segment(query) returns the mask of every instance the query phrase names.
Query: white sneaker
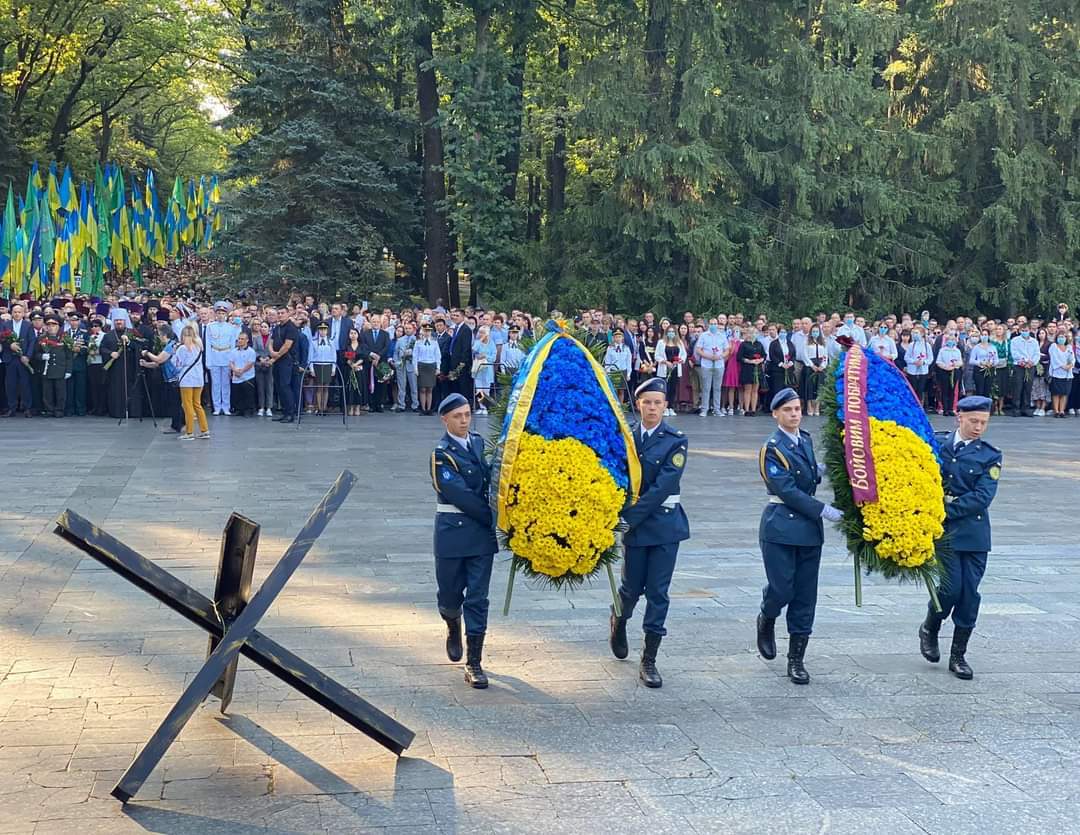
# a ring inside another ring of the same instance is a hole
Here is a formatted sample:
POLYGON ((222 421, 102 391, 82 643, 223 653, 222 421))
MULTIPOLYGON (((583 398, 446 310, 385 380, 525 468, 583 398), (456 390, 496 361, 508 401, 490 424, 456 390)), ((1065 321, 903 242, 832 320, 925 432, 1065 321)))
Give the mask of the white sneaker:
POLYGON ((1075 416, 1076 414, 1076 410, 1074 409, 1069 409, 1067 413, 1071 416, 1075 416))
POLYGON ((482 408, 477 409, 476 414, 479 415, 484 415, 488 414, 488 410, 485 408, 480 407, 482 408))
POLYGON ((181 441, 189 441, 194 440, 195 436, 189 433, 183 433, 177 438, 181 441))
POLYGON ((1045 416, 1045 411, 1041 409, 1038 409, 1034 410, 1034 416, 1037 417, 1041 417, 1045 416))
POLYGON ((260 408, 260 409, 257 410, 257 416, 261 417, 264 416, 264 410, 260 408))
POLYGON ((706 418, 707 416, 707 411, 703 410, 698 412, 699 416, 699 417, 706 418))

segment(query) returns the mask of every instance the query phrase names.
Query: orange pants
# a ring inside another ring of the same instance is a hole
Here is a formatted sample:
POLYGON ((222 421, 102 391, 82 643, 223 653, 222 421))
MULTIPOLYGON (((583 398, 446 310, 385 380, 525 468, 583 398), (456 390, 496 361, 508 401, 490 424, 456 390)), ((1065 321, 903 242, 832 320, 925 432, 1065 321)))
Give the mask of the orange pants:
POLYGON ((181 402, 185 417, 185 430, 187 434, 193 434, 195 422, 197 418, 200 431, 208 433, 208 424, 206 415, 201 403, 202 386, 196 388, 190 387, 180 387, 181 402))

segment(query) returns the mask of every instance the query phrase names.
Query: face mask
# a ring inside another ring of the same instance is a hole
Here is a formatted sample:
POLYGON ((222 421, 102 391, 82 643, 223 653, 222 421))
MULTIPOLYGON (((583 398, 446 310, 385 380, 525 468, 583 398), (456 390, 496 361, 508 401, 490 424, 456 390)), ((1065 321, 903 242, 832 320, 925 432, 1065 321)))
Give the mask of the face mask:
POLYGON ((916 333, 912 335, 915 342, 920 342, 924 339, 921 333, 916 333))
POLYGON ((784 340, 787 336, 787 332, 785 331, 780 331, 779 334, 779 338, 784 340))
POLYGON ((713 334, 714 334, 718 333, 719 329, 718 325, 713 324, 709 324, 709 332, 713 334))
POLYGON ((1063 345, 1067 342, 1065 337, 1057 337, 1057 340, 1056 340, 1059 345, 1063 345))
POLYGON ((846 326, 851 327, 854 323, 854 319, 848 318, 844 320, 846 326))
POLYGON ((811 334, 812 337, 817 338, 820 336, 820 331, 817 329, 812 329, 811 334))
POLYGON ((1030 335, 1030 331, 1026 329, 1022 329, 1024 330, 1021 330, 1021 334, 1023 337, 1027 337, 1030 335))
POLYGON ((979 337, 981 342, 986 343, 989 341, 989 335, 985 334, 983 334, 979 337))
POLYGON ((888 327, 879 327, 878 332, 882 335, 886 335, 888 331, 888 327))
POLYGON ((948 339, 946 342, 946 346, 952 348, 956 347, 956 341, 952 339, 948 339))
POLYGON ((675 331, 669 331, 671 330, 667 331, 667 337, 670 338, 674 338, 675 336, 675 331))

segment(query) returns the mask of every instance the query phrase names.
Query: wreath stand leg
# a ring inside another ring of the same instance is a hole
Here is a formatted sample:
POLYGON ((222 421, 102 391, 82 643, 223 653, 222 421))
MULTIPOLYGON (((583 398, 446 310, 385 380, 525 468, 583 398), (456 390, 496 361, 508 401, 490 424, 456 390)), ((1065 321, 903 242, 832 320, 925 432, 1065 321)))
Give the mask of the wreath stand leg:
POLYGON ((606 568, 613 599, 613 608, 615 616, 621 618, 622 614, 621 600, 617 592, 617 588, 611 563, 606 563, 606 568))
POLYGON ((862 607, 862 579, 860 569, 859 559, 857 554, 852 554, 854 570, 855 590, 855 603, 856 607, 862 607))
POLYGON ((930 577, 926 576, 924 578, 935 613, 939 614, 943 611, 939 601, 936 590, 930 577))
POLYGON ((504 602, 503 613, 503 617, 508 616, 510 608, 511 601, 515 577, 518 567, 518 562, 517 557, 512 557, 506 593, 504 602))

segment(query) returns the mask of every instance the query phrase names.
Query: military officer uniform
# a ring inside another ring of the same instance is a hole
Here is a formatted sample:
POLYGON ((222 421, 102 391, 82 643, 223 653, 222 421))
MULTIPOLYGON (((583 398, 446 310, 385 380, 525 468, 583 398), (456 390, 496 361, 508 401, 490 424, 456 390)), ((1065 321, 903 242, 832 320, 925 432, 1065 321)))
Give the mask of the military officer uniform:
MULTIPOLYGON (((617 658, 625 659, 629 651, 625 627, 643 593, 647 603, 643 621, 644 641, 641 662, 641 678, 647 687, 661 687, 662 680, 654 665, 662 637, 666 634, 665 623, 669 605, 669 590, 680 542, 690 537, 688 520, 680 500, 680 484, 686 461, 688 441, 683 433, 662 420, 650 431, 640 424, 634 428, 635 451, 640 461, 641 477, 638 500, 624 509, 622 516, 629 529, 623 534, 624 554, 621 581, 618 592, 621 605, 621 617, 611 612, 611 649, 617 658)), ((635 390, 636 398, 651 390, 666 394, 664 380, 653 377, 635 390)))
MULTIPOLYGON (((838 519, 840 512, 814 497, 825 468, 817 462, 810 434, 799 428, 797 437, 778 427, 759 451, 759 470, 769 495, 769 502, 762 511, 759 526, 759 542, 767 580, 757 621, 757 644, 760 655, 770 660, 776 656, 774 622, 785 607, 789 638, 788 675, 797 684, 809 683, 803 660, 815 617, 819 569, 824 535, 823 518, 838 519)), ((774 410, 799 396, 792 388, 785 388, 775 395, 770 406, 774 410)))
MULTIPOLYGON (((481 666, 483 643, 486 631, 489 605, 488 592, 494 556, 498 549, 492 510, 489 503, 490 469, 484 457, 484 440, 479 434, 470 432, 467 438, 457 438, 445 432, 431 456, 431 476, 437 499, 434 532, 434 550, 439 612, 447 624, 447 654, 452 662, 462 658, 461 623, 463 614, 467 647, 466 679, 473 687, 482 688, 488 685, 481 666)), ((469 404, 460 394, 451 394, 439 405, 440 416, 469 404)))
MULTIPOLYGON (((944 561, 944 578, 936 593, 942 610, 935 613, 932 601, 928 606, 927 616, 919 631, 921 653, 931 662, 939 662, 938 632, 943 621, 951 615, 954 626, 949 669, 961 679, 970 679, 974 674, 965 659, 968 642, 975 626, 981 598, 978 589, 985 570, 991 543, 990 505, 996 495, 1003 459, 1001 451, 983 439, 964 440, 959 429, 951 432, 937 433, 941 454, 940 462, 946 514, 944 528, 952 553, 944 561)), ((989 413, 993 404, 990 398, 973 396, 965 398, 958 403, 959 412, 984 411, 989 413)))

